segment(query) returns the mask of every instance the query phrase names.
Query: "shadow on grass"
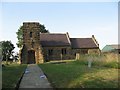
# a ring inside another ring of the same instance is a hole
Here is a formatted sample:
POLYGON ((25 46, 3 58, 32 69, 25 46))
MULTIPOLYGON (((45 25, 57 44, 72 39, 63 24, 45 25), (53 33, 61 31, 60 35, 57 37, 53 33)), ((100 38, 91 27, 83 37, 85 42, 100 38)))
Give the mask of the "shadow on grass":
POLYGON ((68 86, 66 87, 72 88, 70 87, 75 88, 118 88, 118 74, 116 69, 114 69, 102 68, 100 69, 96 68, 99 69, 92 72, 86 73, 81 74, 83 75, 76 77, 78 78, 75 78, 69 82, 68 86))
POLYGON ((2 68, 2 88, 15 88, 17 83, 19 79, 22 75, 24 71, 27 66, 27 65, 24 64, 20 65, 17 64, 13 65, 6 65, 6 66, 2 68))

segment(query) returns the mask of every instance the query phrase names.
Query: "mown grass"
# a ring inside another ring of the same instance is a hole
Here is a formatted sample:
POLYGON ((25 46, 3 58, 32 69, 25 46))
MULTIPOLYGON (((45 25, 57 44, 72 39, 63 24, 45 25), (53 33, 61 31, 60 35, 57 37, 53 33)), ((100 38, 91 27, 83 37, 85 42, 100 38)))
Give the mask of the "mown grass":
POLYGON ((26 64, 18 65, 20 64, 8 64, 10 65, 5 65, 5 67, 2 67, 2 88, 15 88, 16 85, 18 81, 22 75, 24 71, 27 66, 26 64))
POLYGON ((90 68, 88 68, 88 63, 86 59, 86 61, 76 60, 78 61, 73 61, 65 63, 59 64, 53 64, 49 63, 41 64, 39 65, 47 76, 49 81, 50 81, 52 86, 55 88, 118 88, 118 70, 116 66, 115 68, 113 64, 114 63, 110 64, 112 62, 107 63, 103 62, 97 62, 97 61, 92 63, 92 67, 90 68))
POLYGON ((2 89, 2 65, 0 65, 0 89, 2 89))

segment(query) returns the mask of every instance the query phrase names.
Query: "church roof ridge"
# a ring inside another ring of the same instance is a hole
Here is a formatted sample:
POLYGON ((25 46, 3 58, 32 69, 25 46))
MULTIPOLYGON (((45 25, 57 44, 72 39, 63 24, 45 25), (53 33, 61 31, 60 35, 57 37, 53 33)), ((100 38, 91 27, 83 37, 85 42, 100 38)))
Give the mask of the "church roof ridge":
POLYGON ((39 33, 42 34, 67 34, 65 33, 39 33))

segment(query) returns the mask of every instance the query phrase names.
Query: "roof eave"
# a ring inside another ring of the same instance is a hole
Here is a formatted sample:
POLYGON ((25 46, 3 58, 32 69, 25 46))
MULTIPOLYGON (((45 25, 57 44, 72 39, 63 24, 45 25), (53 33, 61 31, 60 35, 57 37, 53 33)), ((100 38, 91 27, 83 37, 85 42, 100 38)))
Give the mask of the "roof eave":
POLYGON ((74 49, 99 49, 99 47, 90 47, 88 48, 71 48, 74 49))

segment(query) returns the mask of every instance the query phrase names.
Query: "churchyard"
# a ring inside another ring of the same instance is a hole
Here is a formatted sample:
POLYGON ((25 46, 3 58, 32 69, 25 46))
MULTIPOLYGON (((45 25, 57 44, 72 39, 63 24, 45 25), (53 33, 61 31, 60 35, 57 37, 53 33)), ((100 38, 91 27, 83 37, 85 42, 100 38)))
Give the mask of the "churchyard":
POLYGON ((107 54, 106 56, 102 55, 103 56, 95 56, 89 57, 91 56, 86 56, 82 55, 80 60, 71 61, 64 63, 60 64, 56 62, 57 63, 46 63, 38 65, 42 68, 42 69, 48 78, 48 79, 51 83, 51 85, 55 88, 118 88, 118 71, 120 67, 118 67, 118 55, 112 54, 107 54), (89 67, 88 61, 91 57, 92 59, 92 61, 90 66, 89 67))
MULTIPOLYGON (((118 88, 118 71, 120 67, 118 67, 118 55, 112 54, 106 54, 108 55, 97 56, 93 55, 93 56, 84 55, 78 60, 64 60, 47 62, 42 64, 38 64, 39 66, 43 71, 47 77, 53 88, 118 88), (90 60, 92 61, 89 61, 90 60)), ((20 64, 22 65, 16 64, 8 64, 10 65, 5 65, 5 67, 2 67, 2 87, 5 88, 15 88, 18 82, 26 68, 27 64, 20 64)))

